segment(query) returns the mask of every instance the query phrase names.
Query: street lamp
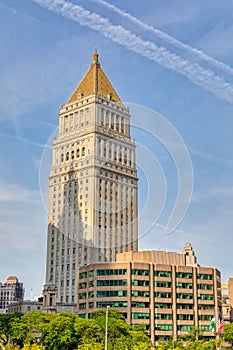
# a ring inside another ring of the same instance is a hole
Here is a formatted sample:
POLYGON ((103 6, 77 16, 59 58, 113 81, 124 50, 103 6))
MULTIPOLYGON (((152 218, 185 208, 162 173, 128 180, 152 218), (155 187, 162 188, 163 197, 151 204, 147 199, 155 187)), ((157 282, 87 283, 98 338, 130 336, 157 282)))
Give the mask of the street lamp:
POLYGON ((105 350, 108 350, 108 310, 110 307, 108 304, 106 311, 106 320, 105 335, 105 350))

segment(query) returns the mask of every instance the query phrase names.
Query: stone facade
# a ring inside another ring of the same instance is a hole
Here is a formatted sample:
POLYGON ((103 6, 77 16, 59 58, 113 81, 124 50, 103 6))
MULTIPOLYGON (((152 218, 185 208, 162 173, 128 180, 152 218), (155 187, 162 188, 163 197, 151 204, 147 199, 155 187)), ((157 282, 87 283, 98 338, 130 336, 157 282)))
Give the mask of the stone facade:
POLYGON ((52 165, 50 174, 47 253, 46 282, 55 284, 57 291, 57 303, 76 304, 76 272, 78 267, 89 263, 115 261, 117 253, 138 249, 137 196, 137 176, 135 160, 135 144, 130 135, 130 117, 129 110, 121 101, 99 64, 97 51, 94 53, 92 65, 86 75, 65 105, 60 107, 58 136, 54 140, 52 150, 52 165))
POLYGON ((8 307, 10 304, 18 302, 23 301, 24 297, 24 292, 23 283, 19 282, 17 277, 15 276, 9 276, 6 281, 2 284, 0 284, 0 313, 4 313, 8 312, 6 311, 8 307))

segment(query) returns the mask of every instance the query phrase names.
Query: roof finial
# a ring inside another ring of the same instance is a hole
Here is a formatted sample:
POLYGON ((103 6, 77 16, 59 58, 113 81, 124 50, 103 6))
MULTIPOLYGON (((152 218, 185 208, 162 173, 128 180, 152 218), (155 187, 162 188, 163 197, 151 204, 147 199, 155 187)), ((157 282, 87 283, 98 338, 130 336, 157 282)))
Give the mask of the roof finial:
POLYGON ((99 63, 98 60, 98 55, 97 50, 95 47, 95 51, 93 55, 93 61, 94 65, 95 63, 99 63))

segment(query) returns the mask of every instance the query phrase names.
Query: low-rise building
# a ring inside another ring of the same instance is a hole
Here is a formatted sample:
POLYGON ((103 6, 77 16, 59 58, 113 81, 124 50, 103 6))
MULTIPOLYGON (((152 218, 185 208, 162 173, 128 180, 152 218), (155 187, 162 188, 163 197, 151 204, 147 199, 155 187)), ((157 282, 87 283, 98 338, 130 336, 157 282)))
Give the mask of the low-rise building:
POLYGON ((202 267, 198 266, 194 253, 190 244, 186 244, 182 253, 177 253, 162 251, 153 251, 131 252, 117 254, 117 262, 107 263, 99 263, 83 266, 78 269, 78 300, 77 311, 78 315, 84 318, 91 318, 94 312, 109 307, 117 308, 125 317, 128 324, 134 325, 144 324, 153 344, 158 340, 175 338, 188 332, 194 326, 201 328, 205 336, 214 336, 209 330, 211 320, 214 314, 217 320, 221 307, 221 274, 216 268, 202 267))
POLYGON ((18 278, 15 276, 9 276, 5 282, 0 284, 0 313, 6 313, 6 310, 10 304, 20 302, 22 302, 24 298, 24 292, 23 283, 18 281, 18 278))
POLYGON ((224 319, 224 322, 227 323, 233 322, 233 278, 229 278, 228 283, 225 283, 221 285, 222 297, 222 315, 224 319))

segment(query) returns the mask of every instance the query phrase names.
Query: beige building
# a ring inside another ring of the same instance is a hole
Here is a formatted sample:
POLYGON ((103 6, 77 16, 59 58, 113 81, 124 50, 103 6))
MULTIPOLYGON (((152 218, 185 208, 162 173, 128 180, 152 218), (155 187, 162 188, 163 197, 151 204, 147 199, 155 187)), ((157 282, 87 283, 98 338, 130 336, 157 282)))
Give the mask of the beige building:
POLYGON ((0 285, 0 313, 7 313, 7 309, 11 304, 19 302, 22 302, 24 298, 24 292, 23 283, 19 281, 17 277, 15 276, 9 276, 6 281, 2 284, 1 282, 0 285))
POLYGON ((227 323, 233 322, 233 278, 229 278, 228 283, 225 283, 221 285, 222 295, 222 315, 226 324, 227 323))
POLYGON ((122 102, 103 71, 100 65, 97 52, 94 52, 93 61, 89 70, 66 104, 61 106, 59 116, 59 130, 52 147, 52 165, 50 173, 47 252, 46 284, 55 284, 57 292, 57 303, 75 304, 76 300, 76 273, 78 266, 99 262, 106 262, 115 261, 117 253, 138 249, 137 198, 137 175, 135 161, 135 144, 130 135, 130 117, 129 110, 122 102))
POLYGON ((217 316, 221 310, 221 276, 218 269, 198 266, 191 244, 187 243, 182 253, 176 253, 161 251, 153 251, 131 252, 118 254, 116 262, 89 264, 78 269, 78 304, 77 311, 80 317, 91 318, 94 312, 101 309, 105 309, 108 305, 119 310, 125 317, 128 323, 132 325, 144 324, 151 338, 153 344, 158 340, 173 338, 186 333, 194 326, 199 326, 206 337, 215 335, 209 331, 210 321, 213 315, 217 316))

